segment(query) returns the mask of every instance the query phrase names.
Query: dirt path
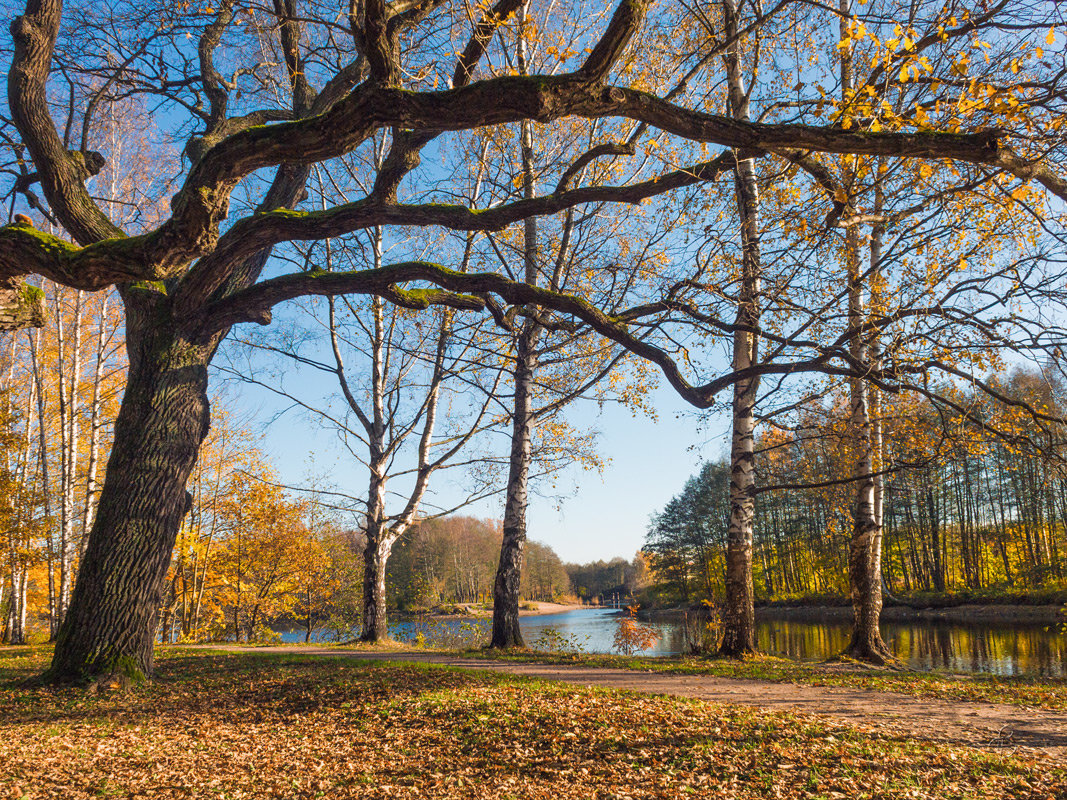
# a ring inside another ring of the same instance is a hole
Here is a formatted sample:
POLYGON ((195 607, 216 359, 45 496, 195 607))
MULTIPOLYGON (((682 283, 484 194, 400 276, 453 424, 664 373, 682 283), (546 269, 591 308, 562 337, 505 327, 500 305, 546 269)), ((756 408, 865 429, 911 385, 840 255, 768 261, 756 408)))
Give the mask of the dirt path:
POLYGON ((1010 705, 936 700, 878 691, 696 675, 680 675, 605 668, 490 661, 422 651, 365 651, 307 646, 262 647, 251 648, 232 645, 204 645, 208 648, 225 651, 360 658, 370 661, 397 661, 432 664, 539 678, 590 687, 600 687, 688 697, 753 706, 771 710, 792 711, 822 715, 873 728, 890 735, 914 737, 1003 751, 1028 747, 1067 760, 1067 715, 1010 705))

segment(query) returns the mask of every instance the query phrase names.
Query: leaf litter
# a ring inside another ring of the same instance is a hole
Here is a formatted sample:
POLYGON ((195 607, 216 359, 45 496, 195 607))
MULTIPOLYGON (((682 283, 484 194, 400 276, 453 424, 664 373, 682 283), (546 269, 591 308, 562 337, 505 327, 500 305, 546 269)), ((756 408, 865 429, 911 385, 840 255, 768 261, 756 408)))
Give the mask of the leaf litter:
POLYGON ((437 667, 297 657, 187 653, 161 658, 155 682, 120 694, 93 696, 78 688, 24 687, 20 682, 43 666, 45 656, 16 659, 0 655, 0 799, 37 800, 44 798, 343 798, 669 798, 695 795, 726 798, 901 798, 1067 798, 1067 764, 1035 754, 1004 755, 908 739, 811 716, 759 710, 713 702, 592 689, 437 667))

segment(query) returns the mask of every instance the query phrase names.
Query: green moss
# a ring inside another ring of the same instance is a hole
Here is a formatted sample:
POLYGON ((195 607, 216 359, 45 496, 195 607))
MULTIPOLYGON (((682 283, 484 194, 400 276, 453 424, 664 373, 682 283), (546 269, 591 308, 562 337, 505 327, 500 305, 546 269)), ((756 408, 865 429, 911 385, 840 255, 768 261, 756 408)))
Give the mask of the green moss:
POLYGON ((36 286, 29 284, 23 284, 20 289, 20 300, 25 305, 37 305, 44 303, 45 295, 42 289, 36 286))
POLYGON ((110 667, 107 671, 116 676, 120 676, 128 681, 132 684, 143 684, 147 679, 145 675, 133 657, 128 655, 118 655, 112 661, 110 667))
POLYGON ((147 291, 165 295, 167 294, 167 289, 163 281, 159 280, 141 280, 130 283, 130 289, 147 291))
POLYGON ((20 238, 28 237, 35 240, 40 247, 50 254, 57 256, 70 255, 81 249, 76 245, 47 232, 36 229, 32 224, 14 223, 1 229, 6 234, 13 234, 20 238))
MULTIPOLYGON (((428 307, 436 298, 435 296, 440 294, 441 290, 437 289, 406 289, 394 288, 395 293, 413 306, 424 308, 428 307)), ((482 299, 472 295, 459 293, 450 295, 455 300, 463 300, 480 307, 483 303, 482 299)))
POLYGON ((271 216, 282 217, 290 219, 302 219, 311 216, 312 212, 299 211, 283 207, 280 207, 263 213, 271 216))

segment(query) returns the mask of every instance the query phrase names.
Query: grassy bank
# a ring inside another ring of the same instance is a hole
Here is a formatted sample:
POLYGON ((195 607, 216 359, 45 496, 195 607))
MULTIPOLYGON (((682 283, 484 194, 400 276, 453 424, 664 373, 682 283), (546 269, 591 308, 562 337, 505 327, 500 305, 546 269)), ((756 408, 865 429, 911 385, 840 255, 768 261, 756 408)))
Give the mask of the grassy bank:
POLYGON ((0 797, 47 798, 134 797, 292 798, 337 797, 560 798, 682 797, 694 794, 732 798, 1046 798, 1067 793, 1067 772, 1048 758, 991 755, 971 749, 899 739, 826 721, 697 701, 590 690, 446 669, 285 656, 219 655, 204 651, 160 654, 158 680, 123 695, 91 696, 79 689, 24 688, 16 683, 42 668, 48 652, 39 649, 29 654, 0 651, 0 797))
POLYGON ((468 651, 465 655, 492 660, 508 660, 618 668, 652 672, 702 675, 781 682, 793 682, 819 686, 838 686, 901 693, 917 697, 979 702, 1002 703, 1055 711, 1067 711, 1067 679, 1057 678, 1001 677, 983 674, 969 675, 876 668, 849 661, 824 663, 795 661, 769 656, 755 656, 743 661, 698 657, 635 657, 589 654, 552 654, 530 652, 479 651, 468 651))

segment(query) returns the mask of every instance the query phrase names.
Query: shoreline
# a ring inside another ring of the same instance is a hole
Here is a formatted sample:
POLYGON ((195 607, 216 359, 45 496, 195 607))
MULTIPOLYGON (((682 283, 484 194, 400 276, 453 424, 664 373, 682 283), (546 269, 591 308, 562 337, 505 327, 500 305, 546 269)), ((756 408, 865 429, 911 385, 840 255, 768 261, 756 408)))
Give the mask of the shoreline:
MULTIPOLYGON (((881 616, 881 622, 943 622, 957 624, 976 623, 986 625, 1002 625, 1007 626, 1022 625, 1045 626, 1057 624, 1062 618, 1058 615, 1063 606, 1052 605, 960 604, 955 606, 920 608, 898 605, 884 606, 881 616)), ((847 622, 852 620, 852 609, 848 606, 766 606, 756 608, 756 617, 764 619, 806 621, 847 622)))
MULTIPOLYGON (((484 608, 474 603, 455 604, 466 609, 466 613, 435 613, 431 611, 423 614, 404 614, 394 613, 393 618, 408 620, 432 618, 432 619, 453 620, 491 619, 493 610, 484 608)), ((524 608, 520 606, 519 617, 545 616, 586 609, 602 608, 604 606, 597 606, 581 604, 570 604, 534 601, 527 601, 523 605, 537 605, 536 609, 524 608)))

